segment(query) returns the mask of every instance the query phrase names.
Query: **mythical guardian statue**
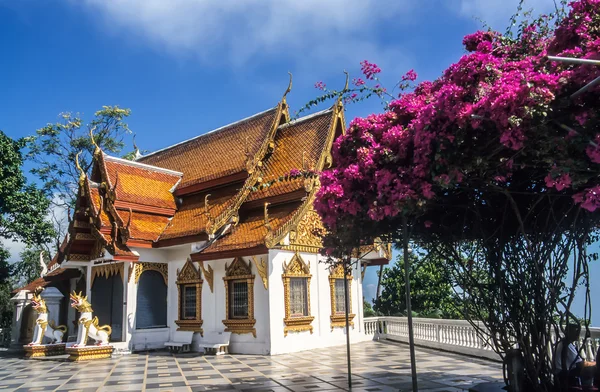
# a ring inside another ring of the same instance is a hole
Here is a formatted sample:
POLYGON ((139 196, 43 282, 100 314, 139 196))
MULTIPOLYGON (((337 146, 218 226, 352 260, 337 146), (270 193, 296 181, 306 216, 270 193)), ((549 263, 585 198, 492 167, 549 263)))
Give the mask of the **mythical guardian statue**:
POLYGON ((71 306, 81 313, 79 321, 77 341, 74 347, 85 346, 89 337, 95 340, 98 345, 104 345, 108 344, 108 339, 112 331, 111 327, 109 325, 99 326, 99 321, 97 317, 92 318, 93 309, 87 300, 87 296, 83 296, 81 292, 79 293, 74 292, 70 294, 71 306))
POLYGON ((67 327, 63 325, 56 326, 53 320, 48 321, 48 312, 45 300, 41 298, 40 293, 36 291, 31 301, 33 309, 38 313, 38 317, 36 321, 34 333, 32 342, 28 345, 38 345, 42 344, 43 338, 45 336, 51 339, 51 343, 62 343, 64 335, 67 331, 67 327))

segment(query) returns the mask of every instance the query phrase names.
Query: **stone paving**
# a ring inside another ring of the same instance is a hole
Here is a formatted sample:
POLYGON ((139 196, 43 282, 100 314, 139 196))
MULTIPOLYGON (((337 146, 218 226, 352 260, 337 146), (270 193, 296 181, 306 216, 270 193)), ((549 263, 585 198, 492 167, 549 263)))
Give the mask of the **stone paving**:
MULTIPOLYGON (((6 356, 0 357, 0 391, 165 391, 270 391, 274 392, 329 391, 348 391, 345 346, 276 356, 230 355, 218 356, 200 356, 196 353, 175 355, 162 351, 127 355, 116 358, 79 363, 66 362, 66 358, 30 360, 6 356)), ((389 342, 367 342, 351 345, 352 355, 353 391, 411 391, 410 364, 408 346, 389 342)), ((463 391, 478 383, 501 380, 501 364, 433 350, 417 349, 419 391, 463 391)))

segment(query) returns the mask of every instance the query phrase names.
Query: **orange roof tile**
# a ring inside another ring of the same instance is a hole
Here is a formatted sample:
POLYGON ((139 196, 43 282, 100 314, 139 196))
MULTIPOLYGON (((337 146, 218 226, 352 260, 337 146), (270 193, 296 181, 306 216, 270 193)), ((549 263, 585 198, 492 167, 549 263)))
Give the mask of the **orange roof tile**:
POLYGON ((116 192, 118 201, 121 201, 163 208, 176 208, 175 200, 172 191, 181 178, 181 174, 174 172, 129 161, 104 155, 104 164, 112 186, 117 185, 116 192))
MULTIPOLYGON (((306 168, 315 168, 326 147, 329 131, 334 120, 333 111, 330 109, 280 126, 277 131, 275 141, 275 150, 265 164, 263 179, 269 181, 280 176, 287 174, 293 169, 303 169, 303 155, 306 168)), ((253 192, 248 196, 247 201, 257 200, 294 191, 303 188, 303 178, 284 182, 276 182, 270 187, 264 190, 253 192)))
MULTIPOLYGON (((169 223, 170 218, 166 216, 157 215, 145 213, 133 212, 130 229, 130 237, 133 239, 157 241, 160 235, 165 229, 169 223)), ((121 216, 128 217, 128 211, 127 214, 121 216)), ((120 214, 124 214, 121 210, 120 214)))
POLYGON ((180 187, 185 187, 233 174, 246 170, 246 148, 252 158, 257 153, 277 120, 278 107, 266 111, 183 142, 139 158, 139 162, 162 167, 185 173, 180 187))
MULTIPOLYGON (((205 212, 205 197, 209 192, 204 192, 184 197, 181 205, 173 218, 164 232, 160 237, 161 240, 176 238, 199 234, 205 231, 209 223, 208 217, 205 212)), ((208 200, 210 217, 214 218, 223 212, 230 203, 233 197, 238 191, 239 185, 232 185, 211 192, 208 200)))
POLYGON ((41 277, 20 288, 13 290, 13 294, 19 291, 26 290, 32 292, 39 288, 43 288, 49 285, 54 282, 72 278, 80 274, 80 272, 76 269, 58 268, 53 271, 48 273, 43 277, 41 277))
MULTIPOLYGON (((251 248, 256 246, 265 244, 265 238, 268 233, 264 219, 264 209, 255 209, 240 217, 240 221, 236 226, 232 227, 231 231, 215 241, 215 242, 201 252, 204 255, 241 249, 251 248)), ((295 203, 289 203, 269 209, 269 221, 273 230, 276 230, 290 219, 301 204, 300 201, 295 203)))

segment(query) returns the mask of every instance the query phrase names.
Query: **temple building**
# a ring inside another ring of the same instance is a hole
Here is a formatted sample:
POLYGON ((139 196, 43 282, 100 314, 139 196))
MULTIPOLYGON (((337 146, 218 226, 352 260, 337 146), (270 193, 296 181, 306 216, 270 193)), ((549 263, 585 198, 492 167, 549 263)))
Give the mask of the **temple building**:
MULTIPOLYGON (((229 351, 234 353, 271 355, 336 345, 345 343, 344 271, 340 268, 331 268, 320 253, 324 229, 312 203, 319 186, 317 178, 288 178, 292 169, 322 170, 334 164, 331 153, 333 140, 345 131, 344 107, 339 101, 327 110, 291 120, 285 94, 280 102, 270 109, 201 135, 129 161, 110 156, 96 147, 91 174, 81 173, 76 207, 62 251, 49 266, 50 273, 19 291, 25 308, 27 293, 39 286, 55 287, 64 294, 73 290, 85 293, 101 323, 112 327, 111 344, 123 352, 160 348, 179 330, 194 331, 194 346, 197 351, 207 332, 231 331, 229 351), (260 186, 279 178, 268 187, 260 186)), ((364 249, 349 277, 351 340, 371 339, 363 331, 363 310, 362 277, 367 266, 387 264, 391 256, 389 247, 376 245, 364 249)), ((75 334, 75 312, 65 300, 59 312, 60 321, 68 325, 70 335, 75 334)))

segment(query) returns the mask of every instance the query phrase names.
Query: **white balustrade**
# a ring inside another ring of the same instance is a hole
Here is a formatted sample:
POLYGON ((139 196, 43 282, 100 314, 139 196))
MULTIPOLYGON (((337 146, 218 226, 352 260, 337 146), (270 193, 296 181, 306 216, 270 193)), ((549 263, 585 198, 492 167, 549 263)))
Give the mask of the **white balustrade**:
MULTIPOLYGON (((490 337, 486 335, 481 336, 471 324, 464 320, 429 319, 421 318, 413 318, 413 327, 415 343, 420 346, 449 351, 493 359, 499 359, 498 355, 493 351, 490 337)), ((406 317, 372 317, 364 319, 365 333, 379 339, 388 339, 408 343, 408 322, 406 317)), ((585 342, 585 346, 581 349, 584 340, 585 330, 583 330, 580 339, 576 344, 583 358, 587 360, 594 360, 598 351, 600 340, 600 328, 590 328, 591 335, 585 342)), ((553 351, 557 339, 552 335, 552 343, 549 343, 549 350, 553 351)), ((482 323, 477 323, 484 333, 486 330, 482 323)))

